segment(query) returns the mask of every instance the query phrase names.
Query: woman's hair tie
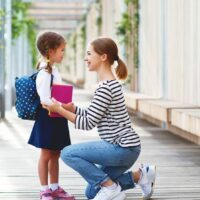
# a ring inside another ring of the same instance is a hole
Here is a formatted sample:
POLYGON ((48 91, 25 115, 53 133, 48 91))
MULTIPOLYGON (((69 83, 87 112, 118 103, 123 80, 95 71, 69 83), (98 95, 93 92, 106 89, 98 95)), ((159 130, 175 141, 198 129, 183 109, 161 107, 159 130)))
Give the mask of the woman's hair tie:
POLYGON ((117 61, 119 60, 119 56, 117 55, 114 60, 117 61))

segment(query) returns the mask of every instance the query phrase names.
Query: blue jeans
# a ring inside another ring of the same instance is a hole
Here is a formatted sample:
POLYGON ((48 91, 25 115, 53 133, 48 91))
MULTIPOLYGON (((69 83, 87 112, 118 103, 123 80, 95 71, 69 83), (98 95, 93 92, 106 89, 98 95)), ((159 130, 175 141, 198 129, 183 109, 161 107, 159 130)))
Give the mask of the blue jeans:
POLYGON ((116 144, 111 144, 105 141, 101 140, 99 141, 95 141, 83 143, 75 144, 65 147, 61 152, 61 159, 69 166, 79 173, 88 183, 86 190, 86 195, 88 199, 94 198, 96 194, 100 189, 100 185, 104 182, 110 179, 119 183, 123 190, 134 188, 135 184, 133 179, 132 172, 125 172, 134 164, 140 154, 141 146, 124 148, 116 144))

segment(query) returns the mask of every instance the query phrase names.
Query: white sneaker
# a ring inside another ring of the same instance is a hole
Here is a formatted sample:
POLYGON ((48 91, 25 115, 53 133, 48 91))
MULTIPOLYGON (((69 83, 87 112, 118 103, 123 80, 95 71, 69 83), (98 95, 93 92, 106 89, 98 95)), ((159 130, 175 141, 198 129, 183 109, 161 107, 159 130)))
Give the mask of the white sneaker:
POLYGON ((126 197, 126 195, 124 191, 121 191, 119 195, 113 198, 112 200, 124 200, 126 197))
POLYGON ((155 183, 156 171, 156 167, 155 165, 149 166, 144 166, 142 165, 140 169, 141 173, 141 177, 139 181, 138 182, 139 186, 141 187, 143 195, 143 200, 147 200, 152 196, 154 188, 155 183))
POLYGON ((109 189, 105 187, 102 187, 93 200, 124 200, 126 196, 124 192, 121 191, 121 186, 118 184, 116 188, 117 189, 109 189))

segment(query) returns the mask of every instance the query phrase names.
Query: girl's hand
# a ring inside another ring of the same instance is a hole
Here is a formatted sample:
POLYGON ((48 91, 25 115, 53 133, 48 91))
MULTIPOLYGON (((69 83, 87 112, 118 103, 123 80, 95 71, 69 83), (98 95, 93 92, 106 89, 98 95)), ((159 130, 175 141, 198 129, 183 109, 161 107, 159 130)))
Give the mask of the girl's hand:
POLYGON ((56 101, 57 100, 52 99, 53 101, 53 103, 49 105, 45 104, 42 104, 42 107, 46 109, 50 112, 58 112, 59 108, 61 107, 61 103, 56 101))
POLYGON ((43 108, 47 109, 50 112, 54 112, 58 113, 73 123, 75 123, 76 117, 75 113, 69 110, 71 109, 75 110, 75 105, 74 107, 73 103, 69 103, 64 105, 57 101, 53 99, 52 100, 52 104, 48 105, 44 103, 42 104, 43 108), (68 110, 63 108, 65 107, 64 106, 68 107, 68 110))

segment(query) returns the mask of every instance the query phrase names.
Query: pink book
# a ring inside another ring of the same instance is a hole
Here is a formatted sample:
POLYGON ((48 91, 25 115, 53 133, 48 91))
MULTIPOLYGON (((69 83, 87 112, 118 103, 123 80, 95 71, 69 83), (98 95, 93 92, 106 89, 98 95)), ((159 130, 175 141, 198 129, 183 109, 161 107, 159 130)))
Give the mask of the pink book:
MULTIPOLYGON (((53 85, 51 91, 51 97, 53 97, 58 101, 62 103, 67 103, 72 102, 72 100, 73 86, 71 85, 53 85)), ((57 113, 50 113, 50 117, 63 117, 57 113)))

